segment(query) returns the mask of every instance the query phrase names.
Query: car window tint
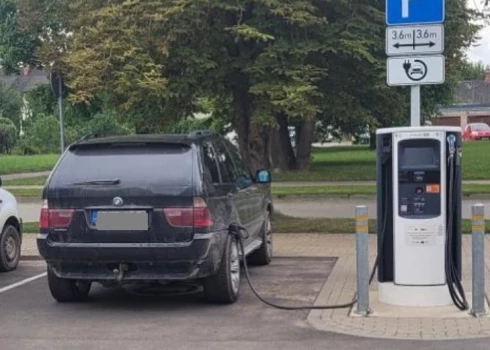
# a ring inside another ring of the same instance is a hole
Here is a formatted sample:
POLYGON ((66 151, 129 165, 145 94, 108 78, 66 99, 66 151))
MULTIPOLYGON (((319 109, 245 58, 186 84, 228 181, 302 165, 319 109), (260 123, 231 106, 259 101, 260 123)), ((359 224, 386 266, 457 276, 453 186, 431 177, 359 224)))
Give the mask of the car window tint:
POLYGON ((211 146, 207 143, 203 145, 204 168, 204 174, 205 180, 209 181, 214 184, 220 183, 220 180, 216 156, 211 146))
POLYGON ((225 141, 226 148, 228 149, 231 156, 234 164, 235 174, 236 181, 239 188, 246 188, 252 185, 252 179, 248 167, 235 146, 228 141, 225 141))
POLYGON ((235 182, 235 177, 234 164, 229 154, 224 146, 221 142, 214 142, 213 145, 216 151, 218 161, 223 183, 231 183, 235 182))

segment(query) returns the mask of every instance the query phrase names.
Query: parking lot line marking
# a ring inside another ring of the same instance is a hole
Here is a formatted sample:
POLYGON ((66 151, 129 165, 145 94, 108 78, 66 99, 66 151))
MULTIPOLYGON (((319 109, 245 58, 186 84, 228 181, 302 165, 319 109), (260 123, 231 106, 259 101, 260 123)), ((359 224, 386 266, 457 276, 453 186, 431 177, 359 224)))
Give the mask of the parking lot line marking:
POLYGON ((40 274, 21 281, 8 286, 0 289, 0 293, 3 293, 10 290, 20 286, 24 285, 33 281, 44 277, 47 276, 47 272, 40 274))

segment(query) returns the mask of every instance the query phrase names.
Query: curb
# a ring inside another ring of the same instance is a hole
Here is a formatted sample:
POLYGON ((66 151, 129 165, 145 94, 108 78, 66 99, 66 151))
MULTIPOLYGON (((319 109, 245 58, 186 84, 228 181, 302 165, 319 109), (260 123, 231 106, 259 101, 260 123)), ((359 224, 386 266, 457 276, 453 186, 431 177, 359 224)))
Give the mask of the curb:
POLYGON ((39 255, 23 255, 22 257, 21 255, 20 261, 44 261, 42 257, 39 255))

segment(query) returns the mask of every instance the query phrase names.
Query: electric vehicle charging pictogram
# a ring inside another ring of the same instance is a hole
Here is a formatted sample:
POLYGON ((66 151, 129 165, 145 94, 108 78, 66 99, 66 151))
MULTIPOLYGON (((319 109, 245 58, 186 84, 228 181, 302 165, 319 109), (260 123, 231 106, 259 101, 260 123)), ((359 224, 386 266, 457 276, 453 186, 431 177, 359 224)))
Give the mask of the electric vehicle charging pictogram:
POLYGON ((428 68, 425 62, 421 60, 417 59, 413 60, 413 62, 409 59, 404 62, 403 67, 404 70, 408 78, 413 81, 420 81, 424 79, 427 75, 428 71, 428 68))

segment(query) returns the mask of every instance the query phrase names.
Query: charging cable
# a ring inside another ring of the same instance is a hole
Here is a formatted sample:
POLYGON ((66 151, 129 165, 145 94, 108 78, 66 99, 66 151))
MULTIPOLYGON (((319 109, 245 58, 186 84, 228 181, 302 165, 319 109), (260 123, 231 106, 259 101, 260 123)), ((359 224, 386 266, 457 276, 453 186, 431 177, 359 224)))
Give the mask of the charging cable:
POLYGON ((445 261, 446 279, 450 295, 452 300, 456 307, 462 311, 468 310, 469 306, 465 296, 464 289, 462 285, 460 276, 455 266, 453 259, 452 242, 453 234, 457 234, 456 230, 453 226, 453 216, 456 203, 453 203, 453 193, 455 189, 456 183, 454 179, 455 173, 456 171, 454 162, 456 137, 452 134, 447 137, 449 154, 448 161, 449 180, 448 189, 449 187, 448 196, 448 208, 446 250, 446 263, 445 261))
POLYGON ((349 308, 355 305, 357 301, 356 298, 350 303, 335 305, 311 306, 287 306, 275 304, 264 299, 256 290, 251 280, 249 273, 247 261, 245 254, 242 232, 248 232, 244 227, 237 225, 232 225, 232 229, 230 231, 236 238, 238 242, 243 259, 243 263, 246 279, 254 295, 261 301, 271 307, 283 310, 317 310, 338 309, 349 308))
MULTIPOLYGON (((341 309, 353 307, 357 302, 357 297, 355 296, 353 301, 349 303, 334 305, 303 306, 287 306, 275 304, 264 299, 256 290, 251 280, 249 273, 247 261, 245 255, 244 243, 243 242, 249 235, 245 227, 235 224, 231 225, 230 233, 236 237, 243 259, 243 263, 246 279, 254 295, 262 302, 271 307, 283 310, 318 310, 341 309)), ((386 198, 385 203, 385 212, 381 239, 377 254, 375 263, 369 279, 369 286, 372 282, 379 263, 380 250, 384 243, 384 234, 386 229, 388 204, 386 198)), ((385 191, 385 196, 388 197, 388 191, 385 191)))

